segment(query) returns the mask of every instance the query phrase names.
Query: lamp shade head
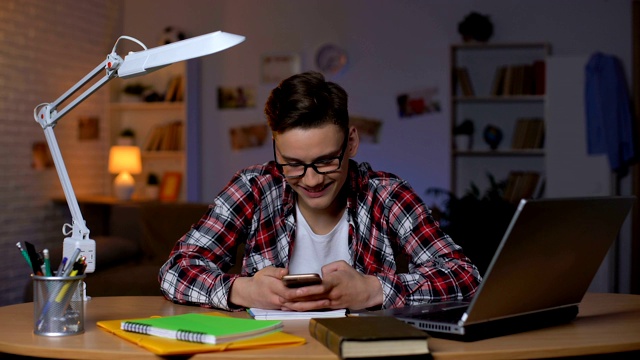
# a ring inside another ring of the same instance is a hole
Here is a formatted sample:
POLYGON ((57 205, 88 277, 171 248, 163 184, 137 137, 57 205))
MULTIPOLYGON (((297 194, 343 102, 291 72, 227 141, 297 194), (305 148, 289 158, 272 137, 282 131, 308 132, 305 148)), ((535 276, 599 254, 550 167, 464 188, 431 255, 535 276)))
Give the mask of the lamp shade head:
POLYGON ((140 174, 142 170, 140 148, 136 146, 112 146, 110 150, 108 170, 113 174, 118 174, 122 172, 127 172, 131 174, 140 174))

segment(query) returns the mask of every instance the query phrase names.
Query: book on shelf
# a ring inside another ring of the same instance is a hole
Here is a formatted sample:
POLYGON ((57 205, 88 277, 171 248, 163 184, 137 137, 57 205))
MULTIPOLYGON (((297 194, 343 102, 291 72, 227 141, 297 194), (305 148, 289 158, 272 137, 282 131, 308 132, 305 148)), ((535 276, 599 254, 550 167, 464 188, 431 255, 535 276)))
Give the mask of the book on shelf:
POLYGON ((429 350, 426 333, 393 317, 386 316, 364 317, 354 316, 356 317, 332 318, 312 318, 309 322, 309 334, 342 359, 367 358, 382 358, 428 354, 429 350))
POLYGON ((540 180, 541 176, 540 173, 532 171, 513 171, 509 173, 506 184, 503 197, 507 202, 516 203, 523 199, 531 198, 537 193, 540 186, 540 180))
POLYGON ((540 118, 519 118, 516 122, 513 134, 511 147, 514 149, 539 149, 543 148, 544 142, 544 121, 540 118))
MULTIPOLYGON (((123 321, 134 321, 138 319, 128 319, 126 320, 105 320, 97 322, 97 326, 103 330, 111 333, 127 341, 134 343, 157 355, 165 356, 176 355, 182 355, 233 350, 254 349, 265 349, 277 347, 302 345, 307 341, 302 337, 290 334, 280 331, 275 331, 258 336, 220 344, 209 344, 184 341, 127 331, 120 328, 123 321)), ((198 314, 204 316, 211 317, 214 321, 218 318, 232 318, 225 314, 216 312, 198 314)), ((240 319, 256 322, 258 321, 247 319, 240 319)))
POLYGON ((347 316, 347 309, 327 310, 307 311, 303 312, 297 311, 292 311, 272 310, 257 308, 251 308, 246 311, 256 320, 293 320, 300 319, 323 318, 330 318, 343 317, 347 316))
POLYGON ((165 94, 164 101, 167 102, 174 102, 183 101, 184 91, 184 83, 182 75, 176 75, 171 77, 168 84, 165 94))
POLYGON ((185 314, 162 317, 133 319, 121 321, 121 329, 126 331, 183 341, 210 344, 218 344, 250 338, 281 330, 283 326, 282 321, 264 321, 260 322, 250 319, 227 317, 210 316, 198 313, 185 314))
POLYGON ((143 148, 144 151, 175 151, 182 150, 183 146, 183 125, 182 121, 175 121, 170 123, 154 127, 149 133, 145 141, 143 148))
POLYGON ((460 91, 463 96, 475 96, 474 90, 469 74, 467 67, 459 67, 455 69, 455 74, 460 91))
POLYGON ((507 96, 530 95, 544 95, 545 69, 545 62, 542 60, 537 60, 530 64, 518 64, 502 65, 497 67, 494 76, 491 95, 495 96, 507 96))

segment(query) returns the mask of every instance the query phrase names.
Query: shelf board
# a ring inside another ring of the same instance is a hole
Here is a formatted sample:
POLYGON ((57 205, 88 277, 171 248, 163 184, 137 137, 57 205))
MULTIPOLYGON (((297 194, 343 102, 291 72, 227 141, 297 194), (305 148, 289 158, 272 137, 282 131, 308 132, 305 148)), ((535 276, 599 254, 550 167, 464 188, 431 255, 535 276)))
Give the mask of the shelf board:
POLYGON ((545 42, 516 42, 512 43, 469 43, 453 44, 451 47, 458 50, 479 50, 502 49, 511 49, 534 48, 544 49, 548 54, 550 51, 550 44, 545 42))
POLYGON ((181 150, 177 150, 173 151, 143 151, 141 154, 142 157, 150 159, 174 158, 179 158, 184 156, 185 152, 181 150))
POLYGON ((452 152, 453 156, 462 157, 535 157, 544 156, 544 149, 511 149, 507 150, 455 150, 452 152))
POLYGON ((501 102, 505 103, 514 102, 542 102, 546 99, 544 95, 512 95, 508 96, 456 96, 452 97, 453 102, 464 103, 466 102, 471 103, 494 103, 501 102))
POLYGON ((126 111, 135 110, 142 110, 146 111, 151 110, 180 110, 184 108, 184 102, 115 102, 110 104, 110 108, 113 110, 117 110, 121 111, 128 110, 126 111))

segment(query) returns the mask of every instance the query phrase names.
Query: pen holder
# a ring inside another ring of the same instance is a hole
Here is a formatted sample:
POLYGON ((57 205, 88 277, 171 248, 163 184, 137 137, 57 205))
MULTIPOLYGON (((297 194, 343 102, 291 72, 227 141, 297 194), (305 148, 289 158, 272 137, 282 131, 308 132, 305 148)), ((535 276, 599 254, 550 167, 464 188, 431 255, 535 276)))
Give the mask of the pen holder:
POLYGON ((32 276, 33 280, 34 294, 34 333, 37 335, 50 336, 64 336, 80 334, 84 332, 84 301, 82 281, 87 276, 83 274, 78 276, 68 277, 46 276, 32 276))

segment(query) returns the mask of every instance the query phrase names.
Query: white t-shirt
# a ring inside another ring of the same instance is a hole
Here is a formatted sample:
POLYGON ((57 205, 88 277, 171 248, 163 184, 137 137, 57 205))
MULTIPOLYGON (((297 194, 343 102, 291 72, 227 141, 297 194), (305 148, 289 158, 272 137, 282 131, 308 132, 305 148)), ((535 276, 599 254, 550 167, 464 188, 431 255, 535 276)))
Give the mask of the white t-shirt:
POLYGON ((352 263, 349 253, 348 244, 348 233, 349 229, 347 217, 347 211, 345 210, 342 217, 333 229, 325 235, 319 235, 314 233, 296 205, 297 226, 296 224, 296 237, 290 258, 289 269, 289 274, 316 273, 322 275, 321 269, 323 265, 339 260, 343 260, 350 264, 352 263))

